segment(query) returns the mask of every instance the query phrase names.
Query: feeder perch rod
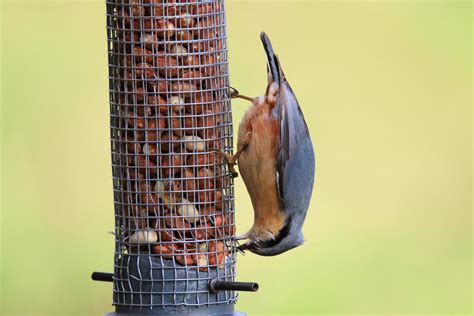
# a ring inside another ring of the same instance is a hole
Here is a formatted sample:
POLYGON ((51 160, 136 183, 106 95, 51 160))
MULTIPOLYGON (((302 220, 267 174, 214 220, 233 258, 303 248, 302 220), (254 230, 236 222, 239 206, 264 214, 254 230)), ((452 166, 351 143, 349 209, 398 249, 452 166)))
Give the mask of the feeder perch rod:
POLYGON ((223 281, 216 279, 214 279, 210 281, 209 286, 210 290, 215 293, 219 291, 223 291, 227 290, 232 291, 239 291, 254 292, 258 291, 259 287, 258 283, 252 282, 241 282, 223 281))
POLYGON ((93 272, 91 276, 92 280, 97 281, 109 282, 113 282, 113 273, 97 272, 93 272))

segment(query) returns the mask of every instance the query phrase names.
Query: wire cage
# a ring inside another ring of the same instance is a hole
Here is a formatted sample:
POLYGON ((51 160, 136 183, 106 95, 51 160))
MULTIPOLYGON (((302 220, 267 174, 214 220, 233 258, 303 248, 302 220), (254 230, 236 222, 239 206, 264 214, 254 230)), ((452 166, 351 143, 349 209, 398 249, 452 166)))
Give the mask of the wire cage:
POLYGON ((194 310, 231 315, 237 297, 235 287, 208 286, 235 281, 236 270, 233 179, 219 151, 232 152, 233 137, 228 70, 226 21, 224 0, 106 0, 110 99, 110 120, 115 217, 115 249, 113 283, 113 303, 118 314, 155 313, 182 313, 194 310))

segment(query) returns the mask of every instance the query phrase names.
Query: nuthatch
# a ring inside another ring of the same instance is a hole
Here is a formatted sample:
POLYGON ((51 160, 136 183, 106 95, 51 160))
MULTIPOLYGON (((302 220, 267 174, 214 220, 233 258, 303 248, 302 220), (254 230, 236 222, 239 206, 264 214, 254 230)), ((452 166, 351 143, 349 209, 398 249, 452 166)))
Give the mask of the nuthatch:
POLYGON ((235 93, 231 97, 249 99, 254 105, 245 114, 239 126, 237 152, 233 155, 223 153, 232 172, 236 161, 250 197, 254 211, 254 223, 250 231, 236 239, 249 239, 238 248, 241 250, 248 250, 254 253, 265 256, 278 255, 302 244, 304 240, 301 232, 308 208, 313 188, 315 167, 315 157, 307 125, 297 99, 285 77, 278 58, 275 54, 268 36, 262 32, 261 37, 268 60, 268 85, 265 96, 252 98, 235 93))

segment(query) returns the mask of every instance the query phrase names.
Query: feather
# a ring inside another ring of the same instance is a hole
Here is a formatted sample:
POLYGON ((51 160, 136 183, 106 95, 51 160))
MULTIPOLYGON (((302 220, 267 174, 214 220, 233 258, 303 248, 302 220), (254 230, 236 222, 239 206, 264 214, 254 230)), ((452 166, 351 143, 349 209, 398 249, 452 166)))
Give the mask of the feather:
POLYGON ((309 138, 309 131, 297 99, 284 74, 278 57, 274 52, 271 42, 266 34, 262 31, 261 38, 267 57, 269 73, 269 79, 278 82, 279 90, 279 95, 277 99, 277 103, 272 113, 276 115, 280 123, 279 144, 279 150, 277 158, 277 187, 280 198, 283 202, 285 199, 285 183, 288 176, 285 172, 285 167, 287 163, 294 155, 298 147, 305 138, 309 138))

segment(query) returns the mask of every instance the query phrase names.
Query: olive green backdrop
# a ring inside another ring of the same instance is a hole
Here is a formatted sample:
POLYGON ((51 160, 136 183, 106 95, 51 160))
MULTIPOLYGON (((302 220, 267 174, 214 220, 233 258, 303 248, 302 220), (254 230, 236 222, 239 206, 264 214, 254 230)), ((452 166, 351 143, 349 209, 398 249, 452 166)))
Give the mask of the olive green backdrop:
MULTIPOLYGON (((265 61, 258 34, 262 30, 267 31, 273 41, 287 75, 302 105, 317 151, 317 175, 315 191, 304 230, 307 242, 303 246, 276 258, 263 258, 248 254, 238 258, 238 280, 258 281, 261 287, 258 293, 241 293, 237 308, 252 315, 310 314, 470 315, 472 311, 472 112, 472 10, 470 1, 317 1, 231 1, 227 4, 232 84, 245 94, 256 95, 263 93, 266 84, 265 61)), ((105 14, 104 1, 2 1, 1 30, 1 234, 0 315, 99 315, 111 310, 111 284, 91 282, 91 271, 112 271, 113 253, 113 201, 109 149, 105 14)), ((252 224, 251 206, 241 179, 237 183, 238 231, 243 232, 252 224)), ((235 127, 250 104, 240 100, 233 103, 235 127)))

